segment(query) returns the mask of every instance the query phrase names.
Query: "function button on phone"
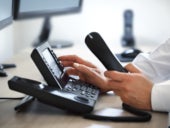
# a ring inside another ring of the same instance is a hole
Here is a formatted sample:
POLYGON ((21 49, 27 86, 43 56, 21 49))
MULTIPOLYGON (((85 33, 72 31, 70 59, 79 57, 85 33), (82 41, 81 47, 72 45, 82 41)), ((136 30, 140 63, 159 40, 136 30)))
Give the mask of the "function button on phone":
POLYGON ((74 98, 78 101, 88 103, 90 101, 88 99, 80 96, 75 96, 74 98))

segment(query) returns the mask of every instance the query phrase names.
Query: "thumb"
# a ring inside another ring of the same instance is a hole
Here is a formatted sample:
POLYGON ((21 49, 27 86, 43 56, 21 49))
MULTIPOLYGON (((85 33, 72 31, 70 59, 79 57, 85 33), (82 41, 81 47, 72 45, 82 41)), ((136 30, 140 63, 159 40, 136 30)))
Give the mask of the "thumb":
POLYGON ((132 73, 141 73, 141 72, 136 66, 131 63, 130 63, 125 66, 126 70, 127 70, 132 73))
POLYGON ((116 71, 105 71, 104 74, 105 76, 115 81, 123 81, 123 79, 125 79, 127 77, 128 73, 124 73, 116 71))

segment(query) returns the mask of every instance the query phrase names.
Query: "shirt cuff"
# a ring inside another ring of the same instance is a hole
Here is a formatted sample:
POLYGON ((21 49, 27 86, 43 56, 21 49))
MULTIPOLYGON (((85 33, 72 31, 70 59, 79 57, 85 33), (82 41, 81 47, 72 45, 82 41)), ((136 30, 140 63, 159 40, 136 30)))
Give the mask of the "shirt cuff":
POLYGON ((154 85, 152 89, 151 99, 152 109, 155 111, 170 112, 170 95, 169 91, 170 89, 170 85, 168 84, 165 84, 161 85, 154 85))

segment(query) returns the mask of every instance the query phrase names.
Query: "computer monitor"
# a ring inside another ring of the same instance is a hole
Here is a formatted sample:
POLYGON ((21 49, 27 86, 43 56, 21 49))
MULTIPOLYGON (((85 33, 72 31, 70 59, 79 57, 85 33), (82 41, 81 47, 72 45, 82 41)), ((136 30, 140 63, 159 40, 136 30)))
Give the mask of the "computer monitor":
POLYGON ((8 25, 12 23, 13 17, 12 12, 13 0, 0 0, 0 30, 4 28, 8 25))
MULTIPOLYGON (((0 30, 1 30, 11 24, 13 20, 13 8, 12 10, 13 6, 13 0, 0 0, 0 30)), ((0 77, 4 77, 8 75, 6 73, 4 70, 5 68, 14 67, 16 66, 13 64, 0 64, 0 77)))
MULTIPOLYGON (((63 15, 73 13, 77 13, 81 11, 82 0, 14 0, 14 18, 15 20, 19 20, 23 19, 41 17, 45 17, 45 18, 42 29, 37 41, 32 45, 36 46, 39 45, 43 42, 47 41, 49 37, 51 30, 50 17, 54 15, 63 15)), ((64 47, 72 46, 73 44, 72 42, 66 41, 63 42, 63 41, 58 42, 56 41, 51 42, 49 41, 50 44, 53 48, 64 47)))

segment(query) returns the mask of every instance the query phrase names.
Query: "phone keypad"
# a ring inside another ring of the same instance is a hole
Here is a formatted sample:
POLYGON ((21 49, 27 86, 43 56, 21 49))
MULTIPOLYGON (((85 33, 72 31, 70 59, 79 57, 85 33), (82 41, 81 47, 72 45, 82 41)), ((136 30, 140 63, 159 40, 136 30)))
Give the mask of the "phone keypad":
POLYGON ((72 80, 70 81, 66 84, 66 85, 64 89, 65 91, 73 93, 78 95, 81 96, 88 98, 93 99, 95 100, 98 96, 99 92, 99 89, 96 87, 90 84, 77 80, 72 80))

